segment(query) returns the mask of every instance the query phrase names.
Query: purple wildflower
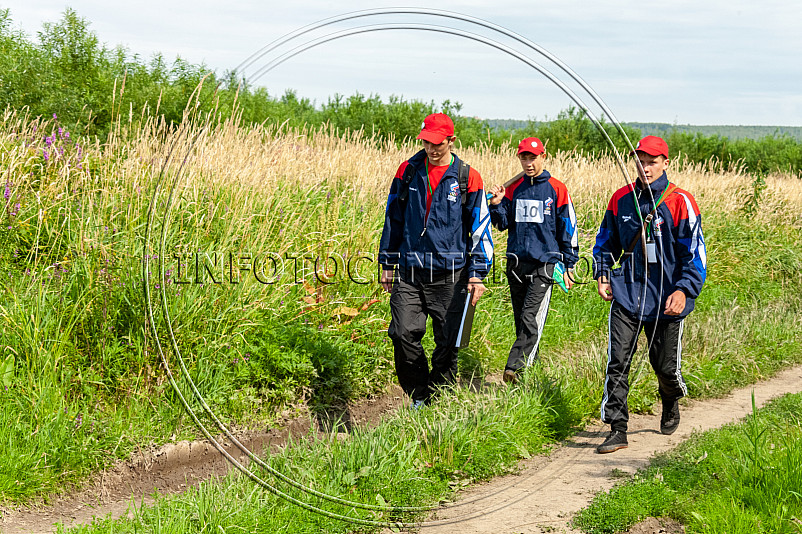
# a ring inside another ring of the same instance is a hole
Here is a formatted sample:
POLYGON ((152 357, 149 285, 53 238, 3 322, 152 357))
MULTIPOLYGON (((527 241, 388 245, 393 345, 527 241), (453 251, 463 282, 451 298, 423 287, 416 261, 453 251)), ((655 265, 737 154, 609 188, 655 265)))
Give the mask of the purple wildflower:
POLYGON ((7 201, 10 198, 11 194, 11 186, 10 182, 7 181, 5 185, 4 197, 7 201))

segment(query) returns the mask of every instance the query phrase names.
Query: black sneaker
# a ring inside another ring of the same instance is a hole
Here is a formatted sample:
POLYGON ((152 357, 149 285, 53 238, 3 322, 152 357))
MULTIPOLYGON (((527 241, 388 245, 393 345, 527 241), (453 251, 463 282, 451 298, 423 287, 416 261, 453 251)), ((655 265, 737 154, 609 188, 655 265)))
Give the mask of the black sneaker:
POLYGON ((512 370, 508 369, 504 371, 503 376, 503 382, 513 384, 517 384, 518 380, 517 374, 512 370))
POLYGON ((680 413, 677 399, 671 403, 664 403, 663 406, 660 428, 662 434, 667 435, 673 434, 676 430, 680 422, 680 413))
POLYGON ((627 435, 626 432, 616 431, 611 431, 606 440, 602 444, 597 447, 597 452, 600 454, 610 453, 620 449, 628 447, 627 435))

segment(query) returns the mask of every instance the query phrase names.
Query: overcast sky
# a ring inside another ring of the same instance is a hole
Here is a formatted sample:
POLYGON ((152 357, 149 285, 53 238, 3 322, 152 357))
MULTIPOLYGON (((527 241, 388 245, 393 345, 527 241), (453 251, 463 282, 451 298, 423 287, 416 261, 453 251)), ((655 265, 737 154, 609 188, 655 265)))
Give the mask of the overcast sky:
MULTIPOLYGON (((748 124, 802 126, 802 3, 793 1, 697 0, 562 0, 499 3, 486 0, 454 1, 441 5, 409 0, 331 2, 314 0, 282 1, 141 0, 129 3, 94 0, 0 0, 0 6, 9 9, 15 25, 34 37, 44 22, 56 22, 68 5, 89 21, 101 41, 111 46, 122 44, 145 59, 160 51, 169 60, 177 56, 194 63, 202 62, 220 73, 233 68, 268 43, 307 24, 355 10, 409 6, 445 9, 483 19, 522 35, 560 58, 596 90, 619 120, 687 124, 748 124)), ((395 95, 439 103, 446 99, 463 103, 463 114, 485 118, 550 119, 571 103, 561 90, 527 65, 491 47, 456 36, 423 31, 395 30, 351 36, 305 51, 256 81, 276 95, 289 88, 320 103, 333 93, 395 95)), ((419 23, 471 31, 499 41, 547 65, 540 57, 498 34, 439 17, 393 15, 368 18, 310 34, 295 43, 357 25, 385 23, 419 23)), ((273 54, 246 73, 278 56, 273 54)))

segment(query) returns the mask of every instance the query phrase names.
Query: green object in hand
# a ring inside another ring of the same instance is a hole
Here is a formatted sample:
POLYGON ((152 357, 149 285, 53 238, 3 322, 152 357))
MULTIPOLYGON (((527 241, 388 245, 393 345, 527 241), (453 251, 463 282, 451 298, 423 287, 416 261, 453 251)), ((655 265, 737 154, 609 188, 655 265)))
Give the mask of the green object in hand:
POLYGON ((564 276, 566 271, 563 262, 557 262, 554 267, 552 278, 557 285, 566 293, 568 293, 568 289, 565 283, 564 276))

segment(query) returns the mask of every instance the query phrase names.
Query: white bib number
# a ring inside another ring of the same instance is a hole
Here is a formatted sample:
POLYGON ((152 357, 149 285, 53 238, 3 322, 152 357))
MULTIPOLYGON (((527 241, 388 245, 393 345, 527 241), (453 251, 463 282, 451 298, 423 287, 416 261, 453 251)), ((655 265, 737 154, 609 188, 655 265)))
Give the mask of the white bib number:
POLYGON ((543 202, 540 200, 524 199, 518 199, 516 202, 516 208, 515 222, 528 222, 541 223, 544 221, 543 206, 543 202))

